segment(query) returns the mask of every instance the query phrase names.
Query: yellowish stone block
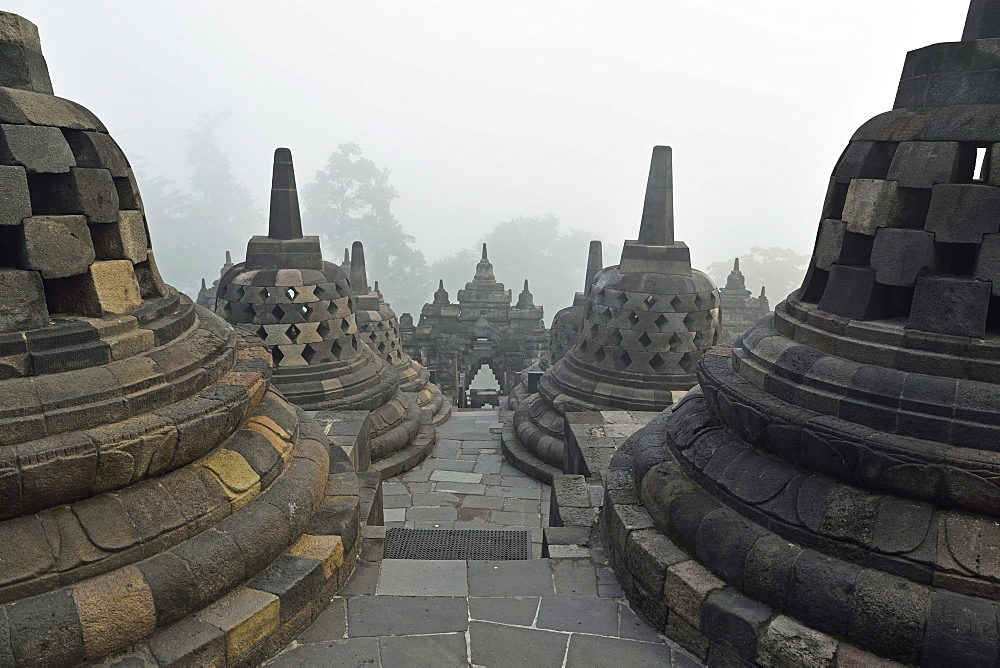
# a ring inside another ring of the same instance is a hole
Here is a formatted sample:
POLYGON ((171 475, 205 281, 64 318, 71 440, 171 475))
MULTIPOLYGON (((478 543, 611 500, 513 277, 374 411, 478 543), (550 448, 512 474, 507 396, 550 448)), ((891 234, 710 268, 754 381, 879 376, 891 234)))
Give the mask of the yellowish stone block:
POLYGON ((112 572, 82 581, 71 589, 81 625, 87 659, 96 659, 123 648, 132 642, 153 632, 156 625, 155 607, 151 590, 137 567, 128 566, 112 572))
POLYGON ((289 550, 289 555, 317 560, 323 563, 324 577, 329 580, 344 561, 344 551, 342 539, 338 536, 333 535, 329 536, 304 534, 289 550))
POLYGON ((280 619, 280 599, 273 594, 246 587, 240 587, 196 615, 196 619, 219 628, 226 634, 227 660, 231 665, 268 636, 278 627, 280 619))

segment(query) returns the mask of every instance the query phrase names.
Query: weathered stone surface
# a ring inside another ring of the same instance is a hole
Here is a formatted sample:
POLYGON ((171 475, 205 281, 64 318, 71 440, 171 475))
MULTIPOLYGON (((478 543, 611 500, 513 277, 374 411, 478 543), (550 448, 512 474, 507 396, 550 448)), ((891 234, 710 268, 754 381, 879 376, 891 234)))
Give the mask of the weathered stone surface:
POLYGON ((35 329, 49 325, 49 316, 42 281, 39 272, 0 268, 0 332, 35 329))
POLYGON ((35 216, 25 219, 23 223, 23 245, 19 250, 18 267, 40 271, 43 278, 49 279, 80 275, 85 273, 96 258, 89 227, 84 216, 70 215, 68 216, 35 216))

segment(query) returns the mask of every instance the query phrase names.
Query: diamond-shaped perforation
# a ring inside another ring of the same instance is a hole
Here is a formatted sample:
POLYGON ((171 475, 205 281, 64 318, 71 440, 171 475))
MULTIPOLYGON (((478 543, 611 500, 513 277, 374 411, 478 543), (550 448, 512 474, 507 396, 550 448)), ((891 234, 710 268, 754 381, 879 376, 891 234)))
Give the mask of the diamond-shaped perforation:
POLYGON ((698 356, 696 353, 688 352, 681 357, 679 364, 684 371, 688 373, 694 373, 698 360, 698 356))
POLYGON ((259 326, 255 333, 258 337, 263 340, 267 340, 267 330, 263 326, 259 326))
POLYGON ((340 328, 342 332, 346 334, 350 332, 351 327, 350 322, 348 318, 342 318, 340 324, 340 328))
POLYGON ((624 307, 628 300, 628 295, 624 292, 622 292, 617 295, 616 300, 620 307, 624 307))
POLYGON ((320 354, 313 346, 312 344, 306 344, 302 354, 303 359, 309 364, 313 364, 319 358, 320 354))
POLYGON ((649 361, 649 365, 654 372, 659 373, 663 373, 666 368, 666 363, 660 354, 656 353, 651 357, 649 361))
POLYGON ((597 291, 596 296, 599 298, 603 298, 606 294, 606 290, 602 287, 597 291))
POLYGON ((339 340, 334 340, 331 344, 331 354, 333 358, 339 359, 343 351, 343 348, 339 340))
POLYGON ((590 334, 589 334, 591 338, 595 338, 599 335, 600 327, 596 324, 592 324, 590 327, 590 334))
POLYGON ((695 297, 694 303, 697 309, 703 311, 706 300, 700 294, 695 297))
POLYGON ((669 341, 669 346, 672 351, 677 351, 678 348, 682 347, 684 340, 678 333, 673 333, 669 341))
POLYGON ((656 298, 652 295, 648 295, 643 301, 647 309, 647 310, 651 310, 656 303, 656 298))
POLYGON ((383 354, 386 352, 386 346, 385 342, 380 342, 377 346, 378 351, 383 354))
POLYGON ((234 292, 235 300, 239 301, 243 299, 246 293, 244 286, 240 285, 235 288, 234 292))
POLYGON ((293 287, 289 287, 285 290, 285 294, 290 301, 294 301, 296 297, 297 293, 293 287))
POLYGON ((683 321, 685 326, 689 331, 694 331, 697 327, 700 319, 698 314, 694 312, 690 312, 685 316, 683 321))
POLYGON ((594 360, 598 363, 602 363, 606 358, 606 354, 602 346, 598 346, 595 350, 593 356, 594 360))
POLYGON ((678 296, 674 296, 669 302, 671 307, 675 312, 679 310, 683 303, 683 300, 678 296))
POLYGON ((271 350, 272 355, 273 363, 276 366, 280 365, 282 360, 284 359, 284 355, 278 346, 274 346, 271 350))
POLYGON ((317 327, 317 333, 321 338, 326 339, 332 330, 329 321, 322 321, 317 327))
POLYGON ((662 331, 662 329, 670 320, 662 313, 655 319, 654 324, 658 329, 662 331))
POLYGON ((295 342, 301 331, 295 324, 289 326, 286 330, 286 334, 291 341, 295 342))
POLYGON ((598 314, 597 318, 601 324, 607 325, 613 318, 613 316, 609 309, 605 308, 598 314))
POLYGON ((627 351, 621 351, 619 358, 621 365, 621 369, 627 369, 632 363, 632 359, 627 351))
POLYGON ((307 305, 301 305, 298 309, 302 316, 308 320, 310 314, 311 308, 307 305))
POLYGON ((640 319, 637 313, 633 311, 631 311, 626 315, 626 319, 630 326, 634 326, 638 324, 640 319))
POLYGON ((644 348, 648 348, 652 342, 652 340, 648 333, 644 332, 638 337, 638 341, 644 348))
POLYGON ((270 313, 279 323, 283 319, 285 314, 283 310, 280 305, 275 305, 270 309, 270 313))
POLYGON ((609 344, 617 347, 621 345, 623 338, 621 332, 618 330, 611 330, 608 335, 607 338, 609 344))

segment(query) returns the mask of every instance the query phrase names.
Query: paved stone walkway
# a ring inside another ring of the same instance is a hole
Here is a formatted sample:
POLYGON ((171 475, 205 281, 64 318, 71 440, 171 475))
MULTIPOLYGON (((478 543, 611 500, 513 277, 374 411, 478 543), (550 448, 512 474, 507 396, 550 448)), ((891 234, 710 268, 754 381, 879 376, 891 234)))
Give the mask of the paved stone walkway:
POLYGON ((532 534, 532 560, 508 561, 382 559, 383 541, 370 529, 362 545, 362 556, 349 582, 319 618, 289 648, 268 663, 274 666, 384 666, 388 668, 430 666, 698 666, 685 651, 654 633, 630 610, 601 550, 552 545, 549 558, 541 559, 542 527, 548 525, 549 489, 505 463, 499 449, 499 419, 496 411, 457 411, 439 430, 439 440, 430 456, 420 467, 383 483, 385 526, 414 528, 529 529, 532 534))

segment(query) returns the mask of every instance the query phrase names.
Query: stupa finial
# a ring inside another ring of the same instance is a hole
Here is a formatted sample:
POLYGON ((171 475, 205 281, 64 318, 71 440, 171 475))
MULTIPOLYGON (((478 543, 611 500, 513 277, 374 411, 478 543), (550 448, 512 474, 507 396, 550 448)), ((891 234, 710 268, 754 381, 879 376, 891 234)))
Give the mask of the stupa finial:
POLYGON ((590 244, 585 279, 584 294, 588 291, 594 280, 597 273, 603 269, 602 242, 598 240, 592 240, 590 244))
POLYGON ((363 245, 361 241, 354 241, 352 247, 350 261, 351 266, 350 273, 350 279, 352 290, 356 296, 369 294, 371 291, 367 281, 366 266, 363 245))
POLYGON ((672 149, 668 146, 654 146, 650 167, 640 229, 637 242, 643 245, 664 246, 672 244, 674 239, 673 185, 672 180, 672 149))
POLYGON ((488 259, 487 252, 487 245, 484 241, 482 249, 482 259, 484 260, 488 259))
POLYGON ((274 153, 273 171, 269 218, 269 231, 268 236, 273 239, 289 240, 302 238, 301 220, 296 188, 291 152, 288 148, 277 148, 274 153))
POLYGON ((1000 37, 1000 0, 971 0, 963 35, 961 41, 973 41, 1000 37))

